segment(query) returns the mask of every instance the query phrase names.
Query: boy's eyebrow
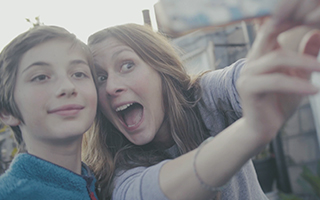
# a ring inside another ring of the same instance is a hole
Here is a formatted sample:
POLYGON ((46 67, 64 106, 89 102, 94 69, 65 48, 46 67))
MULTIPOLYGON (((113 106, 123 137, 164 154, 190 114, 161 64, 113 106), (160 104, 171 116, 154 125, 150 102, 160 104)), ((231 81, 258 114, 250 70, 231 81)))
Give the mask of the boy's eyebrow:
POLYGON ((35 62, 31 64, 22 71, 22 73, 23 73, 33 66, 49 66, 49 64, 45 62, 39 61, 40 62, 35 62))
MULTIPOLYGON (((50 66, 50 64, 45 62, 39 61, 40 62, 35 62, 31 64, 22 71, 22 73, 23 73, 33 66, 50 66)), ((70 61, 70 65, 83 64, 88 65, 88 63, 83 60, 79 59, 74 60, 70 61)))
POLYGON ((85 61, 80 59, 75 59, 77 60, 72 60, 70 63, 70 65, 83 64, 87 65, 89 64, 85 61))

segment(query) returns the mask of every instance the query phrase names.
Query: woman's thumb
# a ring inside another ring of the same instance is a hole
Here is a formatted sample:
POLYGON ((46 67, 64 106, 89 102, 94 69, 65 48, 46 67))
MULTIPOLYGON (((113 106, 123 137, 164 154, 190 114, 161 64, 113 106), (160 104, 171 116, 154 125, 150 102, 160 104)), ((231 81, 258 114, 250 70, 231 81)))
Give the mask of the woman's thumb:
POLYGON ((318 56, 320 48, 320 30, 312 30, 305 34, 301 41, 299 45, 299 52, 301 53, 310 55, 316 57, 318 56))

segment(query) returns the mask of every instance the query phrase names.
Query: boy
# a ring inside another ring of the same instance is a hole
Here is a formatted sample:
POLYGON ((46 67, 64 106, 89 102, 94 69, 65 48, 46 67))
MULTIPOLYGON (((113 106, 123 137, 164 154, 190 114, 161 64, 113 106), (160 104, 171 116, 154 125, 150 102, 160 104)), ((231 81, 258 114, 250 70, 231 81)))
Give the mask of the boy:
POLYGON ((26 153, 19 153, 12 162, 10 168, 0 178, 0 199, 29 199, 35 200, 58 199, 91 200, 96 199, 95 188, 95 178, 85 164, 81 162, 81 149, 82 137, 92 124, 95 118, 97 103, 97 94, 93 77, 94 71, 91 54, 86 45, 80 41, 72 34, 62 28, 53 26, 38 26, 18 36, 4 48, 0 55, 0 117, 3 122, 11 127, 19 147, 20 151, 26 151, 26 153))

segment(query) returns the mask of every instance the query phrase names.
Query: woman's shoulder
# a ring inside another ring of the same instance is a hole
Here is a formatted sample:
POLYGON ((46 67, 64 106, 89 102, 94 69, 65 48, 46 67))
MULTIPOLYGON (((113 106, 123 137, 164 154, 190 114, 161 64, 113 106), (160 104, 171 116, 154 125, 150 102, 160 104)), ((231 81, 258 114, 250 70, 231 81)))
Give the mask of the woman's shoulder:
POLYGON ((159 171, 164 164, 170 160, 165 160, 157 164, 150 166, 140 166, 129 169, 121 169, 121 168, 116 169, 114 179, 117 181, 124 180, 130 177, 140 176, 140 175, 151 172, 155 172, 159 171))
POLYGON ((158 197, 162 197, 160 199, 166 199, 166 198, 161 189, 159 183, 159 175, 161 167, 170 160, 165 160, 157 164, 147 167, 142 166, 133 168, 128 170, 116 170, 116 174, 113 181, 115 187, 113 191, 113 200, 124 199, 125 196, 129 196, 133 199, 145 199, 155 199, 153 198, 159 199, 158 197))
POLYGON ((245 64, 246 63, 246 59, 241 59, 237 61, 230 65, 220 69, 208 71, 201 76, 200 78, 200 82, 201 86, 204 86, 209 84, 207 83, 218 81, 216 80, 224 79, 228 77, 232 77, 237 78, 242 68, 245 64))

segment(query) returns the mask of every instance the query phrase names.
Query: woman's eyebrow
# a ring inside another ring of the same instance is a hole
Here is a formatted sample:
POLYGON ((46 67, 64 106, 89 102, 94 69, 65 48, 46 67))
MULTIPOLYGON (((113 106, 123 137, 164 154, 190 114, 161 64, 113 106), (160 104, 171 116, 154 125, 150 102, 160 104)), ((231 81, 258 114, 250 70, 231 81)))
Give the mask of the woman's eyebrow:
POLYGON ((120 50, 115 52, 112 56, 112 60, 113 59, 120 54, 126 51, 129 51, 131 53, 135 52, 131 49, 127 48, 124 48, 120 50))
POLYGON ((94 65, 97 72, 98 71, 105 71, 100 65, 95 63, 94 65))

